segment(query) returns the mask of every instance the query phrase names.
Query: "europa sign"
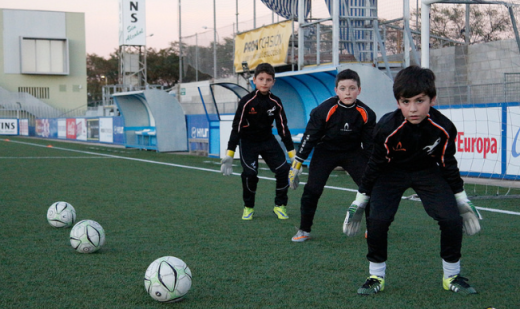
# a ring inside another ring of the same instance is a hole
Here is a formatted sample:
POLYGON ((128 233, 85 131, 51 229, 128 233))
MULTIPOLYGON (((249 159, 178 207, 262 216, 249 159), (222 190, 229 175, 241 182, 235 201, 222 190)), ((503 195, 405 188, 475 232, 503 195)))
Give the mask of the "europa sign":
POLYGON ((119 45, 121 46, 125 45, 134 46, 146 46, 146 35, 145 4, 145 0, 121 0, 119 10, 120 17, 119 34, 119 45))

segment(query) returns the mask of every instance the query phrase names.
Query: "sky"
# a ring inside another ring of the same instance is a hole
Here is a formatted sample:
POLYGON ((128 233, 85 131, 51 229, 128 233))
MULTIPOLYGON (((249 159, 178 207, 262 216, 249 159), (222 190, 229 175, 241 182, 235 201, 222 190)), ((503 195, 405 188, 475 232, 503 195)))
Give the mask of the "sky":
MULTIPOLYGON (((267 21, 269 23, 273 20, 271 11, 259 0, 144 0, 146 5, 146 21, 147 47, 158 49, 167 48, 171 42, 179 41, 179 1, 181 10, 181 25, 182 37, 192 36, 196 34, 213 30, 213 5, 216 4, 216 28, 219 36, 231 36, 224 31, 231 31, 236 20, 237 6, 238 2, 238 14, 239 32, 250 29, 240 29, 242 24, 247 23, 253 25, 255 6, 256 12, 257 28, 267 21)), ((120 0, 0 0, 0 8, 9 9, 42 10, 46 11, 77 12, 85 14, 86 49, 87 54, 96 54, 105 58, 118 49, 119 39, 119 6, 120 0)), ((392 10, 402 11, 402 0, 386 0, 379 3, 391 3, 392 10)))
MULTIPOLYGON (((236 20, 236 0, 146 0, 146 29, 147 35, 154 34, 147 38, 147 47, 159 49, 168 47, 170 42, 179 41, 179 24, 178 20, 179 2, 181 3, 182 22, 181 27, 183 37, 193 35, 198 32, 213 31, 213 2, 217 4, 217 30, 221 27, 227 26, 231 29, 236 20)), ((120 0, 0 0, 0 9, 13 9, 36 10, 85 13, 86 49, 88 54, 96 54, 105 58, 111 53, 118 49, 119 39, 119 6, 120 0)), ((239 26, 242 22, 254 20, 254 0, 239 0, 238 5, 238 16, 239 26)), ((270 16, 271 12, 260 0, 256 0, 256 13, 257 19, 261 16, 270 16)))

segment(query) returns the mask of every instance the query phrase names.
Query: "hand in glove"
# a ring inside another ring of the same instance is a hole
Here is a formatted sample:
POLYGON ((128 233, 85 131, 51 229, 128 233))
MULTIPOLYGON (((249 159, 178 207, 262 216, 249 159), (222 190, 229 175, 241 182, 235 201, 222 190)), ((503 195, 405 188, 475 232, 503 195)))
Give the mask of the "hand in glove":
POLYGON ((223 175, 228 176, 232 174, 233 172, 232 166, 234 154, 234 151, 228 150, 227 149, 226 155, 221 161, 221 171, 223 175))
POLYGON ((470 200, 469 200, 465 191, 455 194, 456 201, 458 206, 459 212, 463 219, 463 232, 470 236, 476 234, 481 230, 479 220, 482 220, 482 217, 476 208, 470 200))
POLYGON ((357 192, 356 198, 351 205, 347 211, 343 226, 343 232, 348 236, 355 236, 359 232, 361 220, 366 206, 369 201, 370 197, 363 193, 357 192))
POLYGON ((291 161, 291 165, 295 160, 295 156, 296 154, 295 150, 292 150, 287 152, 288 156, 291 161))
POLYGON ((288 177, 289 184, 290 188, 294 190, 298 188, 299 182, 299 175, 301 175, 302 171, 302 163, 296 160, 294 160, 291 166, 288 177))

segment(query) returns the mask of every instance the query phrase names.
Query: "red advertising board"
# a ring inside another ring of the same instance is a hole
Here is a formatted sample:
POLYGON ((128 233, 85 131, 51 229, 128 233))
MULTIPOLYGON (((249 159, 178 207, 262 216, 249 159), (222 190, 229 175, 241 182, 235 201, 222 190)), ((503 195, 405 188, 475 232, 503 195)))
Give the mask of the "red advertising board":
POLYGON ((76 139, 76 119, 70 119, 70 118, 66 120, 66 138, 69 139, 76 139))

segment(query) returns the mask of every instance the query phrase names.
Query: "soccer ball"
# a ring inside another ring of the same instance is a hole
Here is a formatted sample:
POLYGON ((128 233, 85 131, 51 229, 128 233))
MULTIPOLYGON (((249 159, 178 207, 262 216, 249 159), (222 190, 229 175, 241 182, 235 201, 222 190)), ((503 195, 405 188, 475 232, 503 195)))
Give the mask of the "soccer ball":
POLYGON ((66 202, 60 201, 52 204, 49 208, 47 212, 47 222, 54 227, 61 228, 65 228, 69 227, 73 225, 76 219, 76 213, 74 207, 70 204, 66 202))
POLYGON ((70 241, 71 245, 77 252, 84 253, 92 253, 100 249, 105 242, 105 234, 104 230, 100 224, 95 221, 91 220, 82 220, 77 223, 72 229, 70 235, 70 241))
POLYGON ((146 270, 144 282, 146 292, 154 299, 161 302, 174 302, 181 301, 191 288, 192 280, 192 276, 190 268, 181 259, 171 256, 164 256, 153 261, 146 270))

